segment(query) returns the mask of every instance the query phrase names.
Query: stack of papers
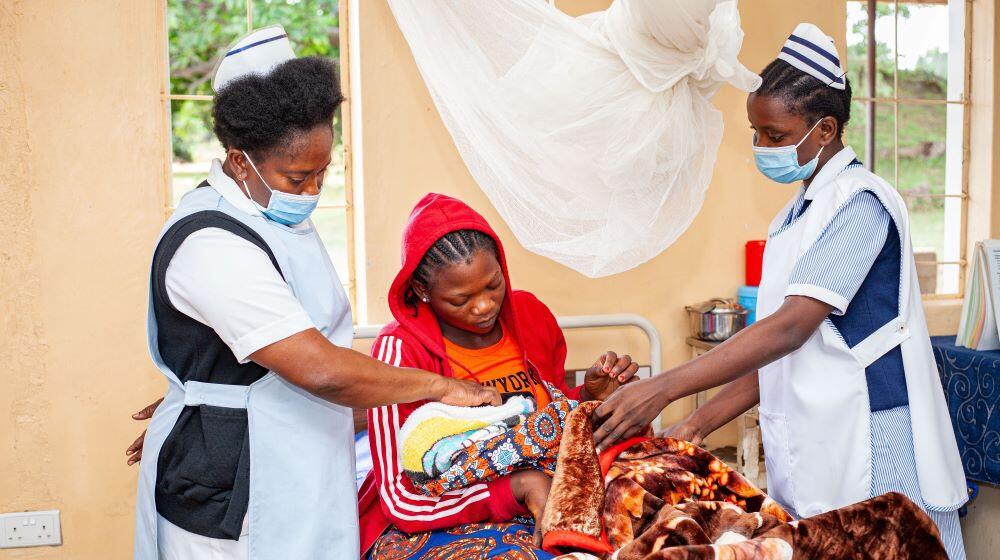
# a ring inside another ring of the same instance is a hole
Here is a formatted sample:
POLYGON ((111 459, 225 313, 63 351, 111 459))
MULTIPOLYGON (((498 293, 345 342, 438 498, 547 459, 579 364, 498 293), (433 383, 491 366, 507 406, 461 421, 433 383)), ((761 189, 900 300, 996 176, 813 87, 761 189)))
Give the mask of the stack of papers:
POLYGON ((1000 334, 998 334, 998 323, 1000 323, 1000 240, 985 240, 977 244, 972 258, 961 317, 955 345, 978 350, 993 350, 1000 349, 1000 334))

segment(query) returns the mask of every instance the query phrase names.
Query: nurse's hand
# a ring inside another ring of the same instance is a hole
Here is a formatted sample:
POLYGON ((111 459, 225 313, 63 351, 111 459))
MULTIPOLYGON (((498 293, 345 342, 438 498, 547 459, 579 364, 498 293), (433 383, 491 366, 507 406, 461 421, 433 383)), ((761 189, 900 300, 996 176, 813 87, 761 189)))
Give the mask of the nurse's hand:
POLYGON ((594 442, 599 452, 617 442, 639 434, 644 431, 650 423, 670 402, 657 385, 657 377, 640 380, 620 388, 595 410, 592 419, 595 427, 594 442))
POLYGON ((534 541, 536 547, 541 547, 542 537, 540 530, 540 522, 551 488, 552 480, 545 472, 533 470, 525 470, 514 473, 511 477, 511 490, 516 500, 522 504, 529 510, 535 521, 534 541))
POLYGON ((669 427, 657 435, 659 437, 668 437, 689 442, 697 446, 701 446, 704 440, 705 434, 700 426, 692 422, 690 418, 669 427))
POLYGON ((584 381, 584 394, 580 396, 584 400, 604 400, 621 386, 633 380, 639 366, 627 355, 618 356, 614 351, 609 351, 601 355, 586 373, 584 381))
POLYGON ((436 394, 440 396, 436 400, 449 405, 471 407, 485 405, 500 406, 502 402, 499 392, 494 387, 485 387, 477 382, 469 380, 458 380, 450 377, 438 376, 440 388, 436 394))
MULTIPOLYGON (((130 446, 126 449, 127 463, 130 466, 141 461, 145 435, 147 431, 143 431, 130 446)), ((135 420, 145 420, 150 419, 158 406, 159 406, 163 399, 160 398, 131 416, 135 420)))

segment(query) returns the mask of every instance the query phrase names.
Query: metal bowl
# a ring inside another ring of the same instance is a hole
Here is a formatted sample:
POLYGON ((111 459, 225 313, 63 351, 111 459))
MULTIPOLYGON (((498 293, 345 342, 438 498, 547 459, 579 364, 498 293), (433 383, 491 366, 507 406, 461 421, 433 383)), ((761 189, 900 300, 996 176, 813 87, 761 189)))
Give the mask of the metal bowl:
POLYGON ((719 299, 714 299, 685 308, 689 315, 689 319, 692 337, 707 341, 720 342, 726 340, 745 327, 748 313, 746 309, 731 300, 719 299))

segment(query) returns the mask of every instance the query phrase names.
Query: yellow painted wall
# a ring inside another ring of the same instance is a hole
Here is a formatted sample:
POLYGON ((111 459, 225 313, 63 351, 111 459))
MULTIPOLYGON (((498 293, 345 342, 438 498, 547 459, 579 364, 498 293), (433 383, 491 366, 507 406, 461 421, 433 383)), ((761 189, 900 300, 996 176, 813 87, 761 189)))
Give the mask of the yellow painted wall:
POLYGON ((125 0, 91 2, 2 0, 0 4, 0 194, 0 512, 56 508, 62 510, 63 547, 0 551, 0 558, 56 558, 89 559, 126 558, 131 550, 135 469, 124 466, 124 447, 138 434, 128 414, 163 388, 145 352, 145 281, 152 244, 164 218, 165 167, 164 120, 160 95, 166 73, 164 23, 157 2, 125 0))

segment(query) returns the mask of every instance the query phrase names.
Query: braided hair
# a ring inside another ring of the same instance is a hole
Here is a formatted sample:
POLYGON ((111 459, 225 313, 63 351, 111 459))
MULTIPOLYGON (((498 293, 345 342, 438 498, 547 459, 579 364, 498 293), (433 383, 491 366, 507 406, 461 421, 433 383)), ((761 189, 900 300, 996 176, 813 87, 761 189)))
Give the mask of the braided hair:
MULTIPOLYGON (((491 236, 481 231, 469 229, 462 229, 450 232, 438 239, 426 252, 412 274, 412 280, 419 282, 425 286, 429 286, 435 272, 446 265, 464 263, 471 263, 476 254, 480 251, 490 251, 499 261, 499 253, 495 242, 491 236)), ((417 297, 411 287, 407 291, 405 298, 408 305, 416 305, 417 297)))
POLYGON ((790 113, 802 116, 813 122, 831 115, 838 123, 838 139, 842 136, 844 129, 850 118, 852 91, 849 80, 845 77, 845 90, 840 90, 830 87, 815 77, 792 66, 784 60, 776 59, 767 66, 761 74, 762 84, 754 93, 759 96, 773 97, 782 100, 790 113))

